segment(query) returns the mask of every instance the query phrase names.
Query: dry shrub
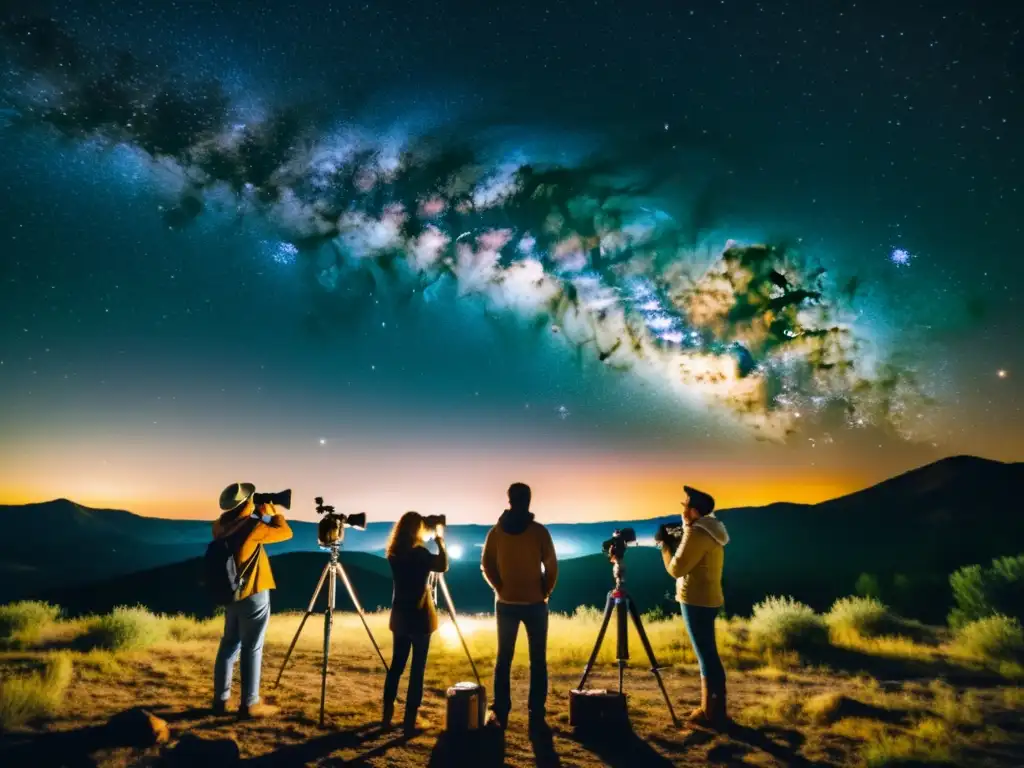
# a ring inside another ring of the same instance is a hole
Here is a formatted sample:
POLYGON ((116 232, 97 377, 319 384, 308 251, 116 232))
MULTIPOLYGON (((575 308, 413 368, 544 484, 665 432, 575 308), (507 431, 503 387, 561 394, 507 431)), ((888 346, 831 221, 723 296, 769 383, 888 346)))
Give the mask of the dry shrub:
POLYGON ((1004 662, 1015 662, 1024 659, 1024 630, 1017 619, 1005 616, 997 615, 970 622, 957 629, 954 641, 954 649, 963 654, 997 666, 1004 662))
POLYGON ((224 622, 223 618, 215 618, 204 620, 200 620, 190 616, 179 614, 172 616, 162 617, 167 636, 171 640, 178 642, 218 639, 223 632, 224 622))
POLYGON ((751 644, 760 651, 800 650, 813 650, 827 645, 829 640, 828 631, 825 621, 808 606, 788 597, 779 597, 771 596, 755 606, 748 627, 751 644))
POLYGON ((39 672, 5 678, 0 683, 0 730, 6 731, 18 727, 38 718, 51 716, 57 712, 64 699, 65 693, 72 677, 73 667, 69 653, 56 653, 50 655, 44 662, 43 669, 39 672))
POLYGON ((93 619, 83 639, 83 643, 86 647, 116 651, 125 650, 136 650, 148 647, 168 638, 166 622, 139 605, 133 608, 118 606, 110 613, 93 619))
POLYGON ((58 621, 61 610, 59 606, 39 601, 21 601, 0 606, 0 645, 8 647, 26 647, 38 643, 44 631, 58 621))

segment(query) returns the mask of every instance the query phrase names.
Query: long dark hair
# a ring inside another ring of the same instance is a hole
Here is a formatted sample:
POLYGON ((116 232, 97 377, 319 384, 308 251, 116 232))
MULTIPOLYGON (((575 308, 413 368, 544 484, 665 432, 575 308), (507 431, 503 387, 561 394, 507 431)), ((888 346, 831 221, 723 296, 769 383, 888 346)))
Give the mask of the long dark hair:
POLYGON ((423 524, 423 517, 416 511, 407 511, 395 524, 388 538, 385 551, 387 557, 400 556, 408 554, 414 546, 418 545, 423 524))

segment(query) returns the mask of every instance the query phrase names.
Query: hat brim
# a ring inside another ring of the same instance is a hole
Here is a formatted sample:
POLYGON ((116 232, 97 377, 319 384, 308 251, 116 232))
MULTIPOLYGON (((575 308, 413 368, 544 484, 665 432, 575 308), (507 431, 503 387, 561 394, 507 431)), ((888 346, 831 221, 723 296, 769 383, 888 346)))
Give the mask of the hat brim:
POLYGON ((251 483, 239 483, 239 490, 243 498, 236 497, 232 499, 222 499, 220 504, 222 512, 229 512, 234 511, 250 500, 255 492, 255 485, 251 483))

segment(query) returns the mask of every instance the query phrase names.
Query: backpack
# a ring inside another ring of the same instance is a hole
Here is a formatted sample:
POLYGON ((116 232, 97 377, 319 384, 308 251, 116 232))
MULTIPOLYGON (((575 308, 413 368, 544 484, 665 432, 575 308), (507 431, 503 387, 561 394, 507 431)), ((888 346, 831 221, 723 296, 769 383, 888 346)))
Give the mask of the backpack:
POLYGON ((262 544, 258 545, 250 560, 239 570, 236 565, 234 554, 239 543, 237 535, 230 535, 212 540, 207 547, 204 558, 204 585, 209 599, 217 606, 226 606, 234 602, 243 583, 243 578, 258 558, 262 544))

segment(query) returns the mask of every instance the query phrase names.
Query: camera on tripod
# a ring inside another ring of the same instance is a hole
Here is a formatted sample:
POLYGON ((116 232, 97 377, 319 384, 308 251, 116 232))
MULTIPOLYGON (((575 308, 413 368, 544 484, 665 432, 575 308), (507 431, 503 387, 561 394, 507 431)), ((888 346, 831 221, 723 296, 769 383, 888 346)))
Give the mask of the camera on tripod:
POLYGON ((612 537, 602 543, 602 550, 611 561, 621 561, 624 557, 627 545, 637 540, 636 534, 634 528, 625 528, 623 529, 614 531, 612 537))
POLYGON ((661 544, 673 550, 677 549, 683 537, 684 532, 682 524, 661 524, 658 528, 655 534, 654 539, 656 543, 661 544))
POLYGON ((318 525, 318 543, 323 548, 329 548, 339 546, 344 536, 344 527, 351 527, 360 530, 366 530, 366 513, 360 513, 348 515, 336 512, 334 505, 324 505, 322 497, 315 497, 316 513, 324 516, 318 525))

